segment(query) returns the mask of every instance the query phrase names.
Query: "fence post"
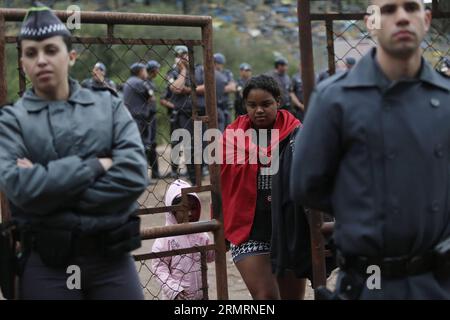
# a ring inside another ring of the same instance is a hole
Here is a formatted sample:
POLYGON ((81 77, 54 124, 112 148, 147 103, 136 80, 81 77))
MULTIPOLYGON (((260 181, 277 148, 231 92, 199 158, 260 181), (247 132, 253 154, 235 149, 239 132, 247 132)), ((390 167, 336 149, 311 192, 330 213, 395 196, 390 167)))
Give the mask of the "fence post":
POLYGON ((322 212, 315 210, 311 210, 308 219, 310 227, 311 239, 312 269, 313 267, 313 287, 314 289, 321 286, 326 286, 326 273, 325 254, 324 237, 322 233, 323 217, 322 212))
POLYGON ((335 63, 335 58, 334 41, 333 24, 333 20, 329 18, 327 18, 325 22, 326 24, 327 49, 328 55, 328 66, 329 74, 331 75, 335 74, 336 70, 335 63))
POLYGON ((298 9, 299 31, 299 40, 301 56, 301 67, 302 71, 301 73, 303 86, 304 98, 305 112, 307 111, 309 99, 315 84, 314 68, 313 49, 312 43, 311 24, 310 9, 309 0, 298 0, 298 9))
POLYGON ((7 92, 6 71, 6 49, 5 28, 6 28, 5 23, 5 18, 1 13, 0 16, 0 106, 2 106, 6 104, 7 100, 7 92))
POLYGON ((197 145, 197 139, 201 139, 200 146, 201 148, 202 144, 202 132, 203 122, 199 129, 194 123, 201 120, 198 114, 198 101, 196 91, 197 83, 196 85, 195 72, 194 47, 192 45, 188 45, 189 69, 190 86, 191 90, 192 110, 192 118, 194 130, 194 135, 192 140, 190 141, 194 144, 190 147, 194 149, 194 153, 191 152, 191 161, 194 165, 195 170, 195 174, 196 186, 202 186, 202 169, 203 159, 200 164, 196 163, 199 155, 202 160, 203 152, 203 147, 198 150, 197 145))
POLYGON ((207 269, 208 269, 207 264, 207 253, 208 251, 203 250, 200 252, 201 256, 201 266, 202 282, 203 300, 209 300, 208 288, 207 269))
MULTIPOLYGON (((213 218, 220 222, 221 225, 219 229, 214 231, 214 242, 216 246, 215 259, 217 294, 217 299, 222 300, 228 300, 228 291, 226 262, 226 249, 223 228, 222 205, 220 189, 220 164, 209 164, 210 176, 210 182, 212 186, 211 194, 212 202, 213 218)), ((213 58, 212 38, 212 19, 202 27, 203 55, 205 73, 205 98, 206 110, 208 118, 208 128, 218 128, 216 102, 215 82, 213 58)))
MULTIPOLYGON (((309 99, 315 84, 314 78, 314 65, 312 41, 311 26, 311 20, 309 0, 298 0, 298 9, 300 45, 302 70, 302 77, 305 102, 305 110, 307 110, 309 99)), ((311 237, 312 260, 314 288, 324 285, 326 285, 326 273, 325 264, 324 243, 323 236, 321 232, 321 228, 323 221, 323 216, 321 212, 312 209, 308 218, 310 227, 311 237)))
MULTIPOLYGON (((5 27, 5 17, 0 14, 0 106, 6 105, 7 99, 7 92, 6 69, 6 50, 5 27)), ((0 221, 2 222, 6 221, 10 219, 10 213, 6 197, 3 193, 0 193, 0 221)))

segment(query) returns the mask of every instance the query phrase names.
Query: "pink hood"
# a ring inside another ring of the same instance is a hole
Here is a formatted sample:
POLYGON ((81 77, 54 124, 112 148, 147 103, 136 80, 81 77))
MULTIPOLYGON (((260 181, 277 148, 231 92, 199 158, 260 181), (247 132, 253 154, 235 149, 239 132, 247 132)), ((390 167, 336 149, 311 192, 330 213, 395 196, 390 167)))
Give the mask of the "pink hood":
MULTIPOLYGON (((171 183, 165 195, 165 205, 167 206, 171 206, 175 198, 180 197, 182 193, 182 189, 192 187, 189 183, 180 179, 178 179, 171 183)), ((175 216, 170 212, 166 212, 166 225, 170 225, 177 224, 177 222, 175 216)), ((195 192, 193 193, 189 193, 189 195, 191 195, 195 197, 201 205, 201 204, 200 200, 198 196, 195 192)))
MULTIPOLYGON (((151 268, 154 275, 153 276, 159 283, 162 289, 162 298, 166 300, 173 300, 180 292, 185 291, 191 300, 198 300, 203 299, 201 269, 201 257, 200 253, 192 253, 188 254, 176 255, 152 260, 151 268)), ((207 233, 201 233, 161 238, 156 239, 151 252, 162 252, 207 245, 210 244, 210 239, 207 233)), ((181 195, 181 190, 192 185, 182 180, 178 179, 171 184, 168 189, 165 196, 165 202, 166 206, 170 206, 175 198, 181 195)), ((166 211, 166 225, 170 225, 177 224, 175 217, 172 213, 166 211)), ((214 251, 208 251, 206 255, 207 262, 214 262, 214 251)), ((200 202, 199 196, 195 193, 188 193, 196 198, 200 202)))

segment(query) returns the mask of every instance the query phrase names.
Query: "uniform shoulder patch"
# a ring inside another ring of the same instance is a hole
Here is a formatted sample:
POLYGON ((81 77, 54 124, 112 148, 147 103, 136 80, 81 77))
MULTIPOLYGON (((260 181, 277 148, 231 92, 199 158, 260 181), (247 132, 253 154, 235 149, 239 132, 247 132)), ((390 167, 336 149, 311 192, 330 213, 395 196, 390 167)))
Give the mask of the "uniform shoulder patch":
POLYGON ((92 87, 92 90, 95 91, 109 91, 113 96, 118 97, 119 97, 117 91, 114 89, 108 86, 103 86, 105 87, 92 87))
POLYGON ((448 79, 450 79, 450 73, 446 72, 443 70, 436 70, 437 72, 443 76, 448 79))
POLYGON ((320 91, 324 90, 325 88, 338 81, 346 77, 348 73, 349 72, 339 72, 320 82, 317 86, 317 90, 320 91))

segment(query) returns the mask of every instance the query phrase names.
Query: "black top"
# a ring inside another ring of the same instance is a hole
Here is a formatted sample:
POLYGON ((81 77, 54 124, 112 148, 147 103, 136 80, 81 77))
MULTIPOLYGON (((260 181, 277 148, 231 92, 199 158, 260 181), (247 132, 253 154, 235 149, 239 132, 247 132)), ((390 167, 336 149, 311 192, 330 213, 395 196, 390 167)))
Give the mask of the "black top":
POLYGON ((273 176, 272 183, 272 200, 271 204, 272 216, 271 261, 273 271, 277 276, 281 276, 288 270, 293 271, 298 278, 311 278, 311 255, 309 225, 304 210, 302 206, 292 201, 289 194, 289 182, 292 178, 290 175, 290 170, 294 145, 293 142, 298 129, 295 129, 287 138, 280 143, 280 160, 278 172, 273 176))
POLYGON ((269 242, 271 237, 272 230, 271 215, 271 202, 272 180, 272 175, 261 175, 261 170, 263 167, 258 170, 257 185, 257 199, 254 219, 252 227, 250 234, 249 239, 254 240, 269 242))

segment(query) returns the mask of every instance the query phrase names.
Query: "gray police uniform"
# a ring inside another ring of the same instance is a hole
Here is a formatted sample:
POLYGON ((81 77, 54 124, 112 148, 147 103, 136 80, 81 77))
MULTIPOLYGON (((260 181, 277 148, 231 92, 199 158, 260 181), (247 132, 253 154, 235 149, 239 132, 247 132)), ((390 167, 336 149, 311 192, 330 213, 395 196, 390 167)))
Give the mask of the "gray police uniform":
POLYGON ((156 139, 157 129, 157 120, 156 115, 157 111, 157 107, 155 94, 157 89, 155 84, 152 80, 148 79, 146 82, 146 86, 148 89, 148 93, 151 94, 149 104, 149 109, 150 111, 148 119, 149 124, 150 148, 148 149, 147 156, 149 164, 151 167, 152 174, 152 178, 159 178, 159 174, 158 155, 156 151, 157 143, 156 139))
MULTIPOLYGON (((334 239, 341 258, 337 260, 343 266, 350 266, 350 271, 341 272, 340 281, 344 281, 354 267, 350 261, 363 261, 365 256, 370 261, 381 261, 385 268, 390 269, 387 260, 401 269, 400 263, 394 262, 409 260, 403 257, 426 256, 433 247, 450 236, 450 176, 449 172, 450 120, 450 81, 437 73, 422 58, 422 66, 417 79, 391 82, 385 77, 375 59, 376 49, 372 49, 351 71, 333 76, 319 85, 314 92, 302 131, 297 137, 292 171, 291 196, 307 207, 319 209, 334 215, 336 219, 334 239)), ((371 290, 361 281, 360 290, 354 297, 391 299, 450 298, 450 277, 437 278, 430 269, 413 276, 408 272, 415 268, 411 262, 402 275, 394 277, 384 276, 382 267, 381 290, 371 290)), ((342 282, 338 282, 338 289, 343 291, 342 282)))
MULTIPOLYGON (((167 108, 167 113, 169 118, 170 126, 170 136, 172 136, 172 133, 177 129, 176 126, 176 114, 173 109, 169 108, 167 108)), ((172 101, 172 93, 168 85, 163 93, 161 97, 166 100, 168 101, 172 101)), ((177 175, 178 171, 178 165, 171 161, 171 171, 173 175, 177 175)), ((175 142, 171 140, 171 148, 173 149, 175 146, 175 142)))
MULTIPOLYGON (((170 100, 174 105, 174 109, 172 113, 174 120, 175 120, 173 128, 175 129, 185 129, 191 134, 191 147, 183 151, 190 155, 193 163, 194 155, 194 124, 192 120, 192 103, 191 94, 179 94, 171 91, 170 100)), ((186 164, 187 169, 190 182, 194 185, 196 181, 195 174, 195 168, 194 164, 186 164)), ((180 72, 178 68, 174 68, 168 73, 167 78, 169 83, 173 83, 180 75, 180 72)), ((189 72, 186 72, 185 87, 190 87, 191 84, 189 72)), ((178 140, 171 140, 172 145, 176 145, 182 142, 181 136, 178 140)), ((205 114, 201 107, 199 109, 199 115, 205 114)))
MULTIPOLYGON (((295 94, 297 98, 302 104, 304 103, 303 88, 302 80, 301 75, 299 72, 292 77, 292 86, 291 91, 295 94)), ((295 115, 299 120, 303 122, 304 118, 304 112, 298 108, 295 108, 295 115)))
POLYGON ((111 80, 107 78, 104 79, 104 82, 100 82, 96 80, 93 78, 90 78, 86 79, 81 82, 81 86, 88 89, 101 89, 105 87, 109 87, 109 88, 114 90, 117 91, 117 88, 114 82, 111 80))
MULTIPOLYGON (((224 116, 224 121, 223 128, 222 132, 231 122, 230 105, 231 102, 229 93, 225 93, 225 90, 224 90, 223 95, 224 96, 219 99, 220 104, 217 105, 223 108, 224 116)), ((231 82, 234 81, 234 76, 231 70, 227 69, 225 69, 221 72, 224 78, 225 85, 224 84, 223 89, 231 82)), ((221 79, 219 80, 222 80, 222 76, 221 79)), ((217 87, 217 82, 216 85, 217 87)))
POLYGON ((148 100, 154 95, 154 91, 149 82, 141 79, 135 76, 131 76, 125 83, 123 89, 123 96, 125 105, 129 110, 136 122, 146 151, 151 149, 152 143, 154 139, 152 135, 150 124, 155 114, 156 108, 155 110, 156 103, 152 100, 148 100))
MULTIPOLYGON (((225 86, 234 79, 228 77, 230 76, 228 73, 215 70, 215 76, 216 94, 217 106, 218 128, 222 133, 228 124, 229 118, 230 118, 228 108, 228 94, 225 93, 225 86)), ((203 66, 199 65, 196 69, 196 74, 195 76, 197 85, 204 85, 204 70, 203 66)), ((197 101, 199 106, 201 110, 205 110, 205 95, 197 95, 197 101)))
POLYGON ((275 79, 279 86, 281 91, 281 108, 286 109, 290 111, 290 96, 291 84, 291 80, 288 74, 285 74, 281 75, 275 70, 273 70, 267 74, 275 79))
POLYGON ((157 124, 156 117, 157 107, 155 95, 157 89, 155 83, 151 80, 146 80, 146 88, 148 93, 151 94, 150 99, 149 103, 148 101, 149 107, 149 117, 148 119, 150 123, 150 130, 151 142, 152 144, 156 143, 156 136, 157 124))
POLYGON ((23 243, 24 248, 31 250, 21 278, 21 297, 25 299, 113 299, 117 298, 142 299, 143 295, 133 261, 127 250, 112 258, 102 255, 115 249, 108 244, 113 229, 116 236, 122 237, 120 228, 133 220, 138 206, 136 200, 146 188, 148 181, 144 151, 136 125, 123 103, 108 91, 93 91, 82 88, 76 81, 70 80, 70 97, 65 101, 48 101, 36 96, 31 88, 13 105, 0 109, 0 187, 10 202, 12 217, 20 222, 21 230, 29 230, 33 237, 23 243), (66 283, 67 277, 66 266, 71 264, 80 266, 82 275, 81 290, 68 290, 66 283), (112 157, 113 165, 106 173, 98 160, 99 157, 112 157), (33 168, 19 168, 16 163, 17 159, 27 157, 33 164, 33 168), (105 241, 101 246, 100 237, 105 241))

